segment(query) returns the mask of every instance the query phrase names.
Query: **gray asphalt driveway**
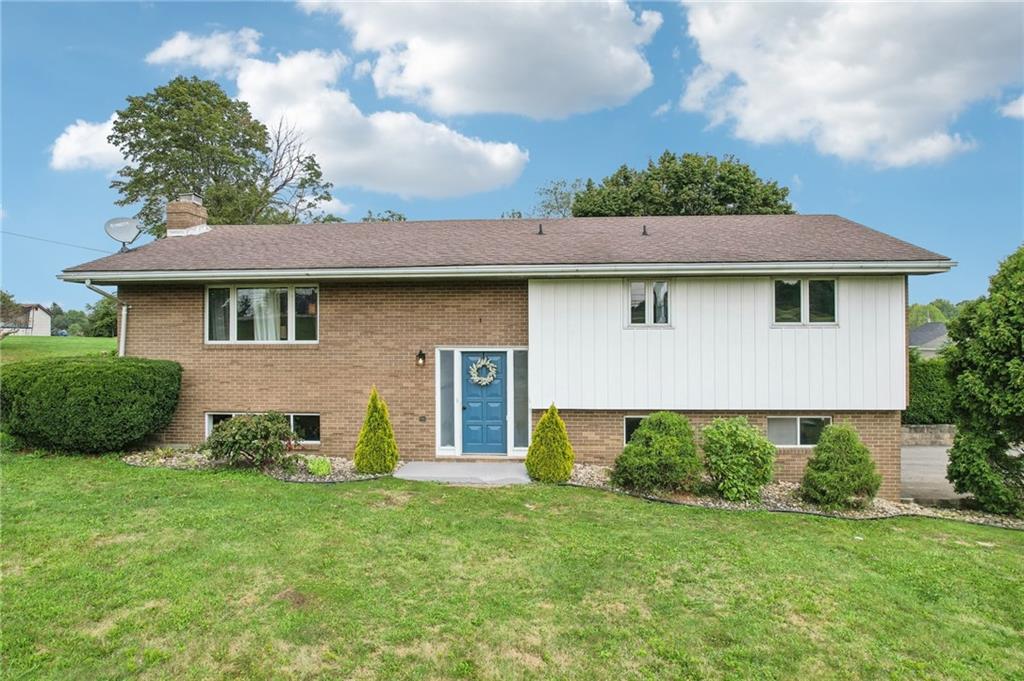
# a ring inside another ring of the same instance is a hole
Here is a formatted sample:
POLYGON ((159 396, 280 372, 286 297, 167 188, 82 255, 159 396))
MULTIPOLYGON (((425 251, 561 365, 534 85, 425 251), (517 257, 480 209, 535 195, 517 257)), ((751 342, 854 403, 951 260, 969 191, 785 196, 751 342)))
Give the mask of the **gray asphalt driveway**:
POLYGON ((946 468, 948 461, 948 448, 939 446, 914 446, 901 448, 901 455, 902 498, 910 497, 920 500, 936 501, 957 499, 962 496, 955 493, 952 484, 946 480, 946 468))

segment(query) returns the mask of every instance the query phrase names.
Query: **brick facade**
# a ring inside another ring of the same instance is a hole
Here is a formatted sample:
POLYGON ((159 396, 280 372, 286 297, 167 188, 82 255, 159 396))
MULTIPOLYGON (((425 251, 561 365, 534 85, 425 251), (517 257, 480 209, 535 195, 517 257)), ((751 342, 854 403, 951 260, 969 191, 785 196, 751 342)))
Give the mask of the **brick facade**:
MULTIPOLYGON (((854 412, 834 412, 818 410, 811 412, 683 412, 697 433, 715 418, 742 415, 763 432, 767 430, 767 416, 772 415, 811 415, 830 416, 837 422, 847 422, 853 426, 871 452, 883 480, 879 495, 889 499, 897 499, 900 494, 900 454, 901 436, 900 411, 854 412)), ((624 427, 623 420, 626 415, 644 416, 646 412, 599 410, 561 410, 578 462, 611 464, 623 448, 624 427)), ((787 481, 799 481, 813 450, 808 447, 779 448, 776 460, 776 478, 787 481)), ((533 419, 535 424, 544 410, 534 410, 533 419)))
MULTIPOLYGON (((204 285, 124 285, 117 294, 130 305, 126 355, 176 360, 184 367, 181 401, 171 424, 159 437, 164 443, 197 443, 205 437, 205 412, 268 411, 320 413, 322 452, 335 456, 350 457, 362 422, 370 386, 375 384, 388 405, 403 460, 435 458, 435 347, 528 346, 528 297, 526 281, 475 281, 471 282, 331 283, 320 284, 320 342, 314 345, 211 344, 204 343, 204 285), (425 366, 416 366, 416 353, 422 349, 428 357, 425 366)), ((883 478, 881 497, 897 498, 900 491, 900 412, 812 412, 852 423, 873 454, 883 478)), ((579 462, 611 463, 622 449, 623 416, 645 412, 564 410, 563 415, 579 462)), ((780 449, 775 470, 782 480, 798 480, 812 451, 808 448, 780 449)), ((734 415, 714 412, 688 412, 687 416, 697 431, 717 416, 734 415)), ((766 429, 766 412, 744 413, 757 428, 766 429)), ((533 411, 534 423, 542 411, 533 411)))
POLYGON ((165 443, 197 443, 205 437, 205 413, 212 411, 251 411, 312 412, 321 414, 321 449, 325 454, 350 457, 358 436, 371 386, 375 384, 388 405, 401 455, 406 459, 433 459, 435 452, 435 346, 527 346, 527 285, 525 281, 478 281, 474 282, 360 283, 326 283, 320 285, 320 342, 315 345, 212 345, 204 343, 205 288, 201 285, 124 285, 117 294, 130 305, 126 355, 176 360, 184 368, 180 404, 171 424, 159 438, 165 443), (426 366, 416 366, 416 353, 422 349, 427 355, 426 366))

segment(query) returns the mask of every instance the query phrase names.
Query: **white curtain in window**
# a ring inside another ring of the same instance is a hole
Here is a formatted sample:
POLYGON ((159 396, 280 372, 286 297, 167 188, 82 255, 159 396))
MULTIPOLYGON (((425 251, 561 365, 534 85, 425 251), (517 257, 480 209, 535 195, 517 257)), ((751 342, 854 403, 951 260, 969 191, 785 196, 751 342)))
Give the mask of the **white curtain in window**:
POLYGON ((266 341, 281 340, 281 297, 278 289, 253 289, 252 293, 255 340, 266 341))

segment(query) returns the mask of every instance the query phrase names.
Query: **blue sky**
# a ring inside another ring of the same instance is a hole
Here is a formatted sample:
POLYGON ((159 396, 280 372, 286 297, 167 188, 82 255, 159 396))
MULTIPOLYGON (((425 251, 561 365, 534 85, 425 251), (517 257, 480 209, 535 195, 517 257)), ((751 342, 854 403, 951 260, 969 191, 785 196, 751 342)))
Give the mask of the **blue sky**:
MULTIPOLYGON (((504 210, 532 208, 537 187, 552 178, 605 177, 621 164, 640 165, 665 150, 736 155, 763 176, 789 186, 798 212, 840 214, 956 259, 961 265, 948 274, 911 278, 911 300, 962 299, 982 294, 997 263, 1024 240, 1024 61, 1021 6, 923 5, 912 15, 897 7, 815 6, 690 7, 674 4, 534 6, 530 12, 508 5, 338 8, 278 3, 2 4, 2 230, 113 252, 101 226, 108 217, 130 214, 107 186, 118 164, 102 143, 102 125, 129 95, 142 94, 180 74, 214 77, 233 96, 245 96, 257 114, 286 115, 304 130, 352 220, 370 210, 396 209, 416 218, 496 217, 504 210), (841 29, 846 41, 826 39, 841 29)), ((2 286, 20 300, 80 307, 96 298, 83 287, 56 281, 55 273, 101 253, 5 235, 2 241, 2 286)))

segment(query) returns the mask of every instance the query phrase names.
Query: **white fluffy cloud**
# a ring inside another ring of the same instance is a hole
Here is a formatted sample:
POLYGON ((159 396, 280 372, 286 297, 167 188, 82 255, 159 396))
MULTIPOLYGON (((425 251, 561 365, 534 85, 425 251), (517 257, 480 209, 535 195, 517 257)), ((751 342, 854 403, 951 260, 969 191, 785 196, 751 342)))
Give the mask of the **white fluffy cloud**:
POLYGON ((1024 94, 1018 98, 1006 104, 998 109, 1003 116, 1013 118, 1024 119, 1024 94))
MULTIPOLYGON (((237 84, 237 98, 247 102, 256 118, 270 125, 283 118, 303 133, 312 152, 316 154, 326 177, 338 187, 351 186, 408 197, 454 197, 490 190, 509 184, 519 177, 528 160, 528 153, 515 144, 486 141, 466 136, 445 125, 424 120, 411 113, 387 111, 364 114, 337 83, 349 60, 339 52, 302 51, 289 55, 278 55, 274 61, 241 56, 236 50, 232 61, 222 54, 211 60, 209 53, 192 49, 196 45, 208 45, 211 37, 177 34, 150 55, 161 53, 160 63, 199 66, 215 72, 230 67, 237 84)), ((58 169, 117 167, 122 161, 117 149, 106 143, 113 117, 103 124, 78 121, 67 128, 54 145, 51 166, 58 169)), ((331 209, 343 213, 350 207, 340 203, 331 209)))
POLYGON ((259 41, 261 34, 256 30, 249 28, 243 28, 237 31, 215 32, 206 36, 195 36, 183 31, 177 33, 146 56, 146 63, 158 65, 173 64, 194 66, 216 73, 225 73, 232 72, 247 58, 258 54, 260 50, 259 41))
POLYGON ((299 3, 308 11, 336 12, 342 25, 352 33, 355 50, 377 53, 372 74, 379 95, 402 98, 422 105, 439 114, 511 113, 546 119, 620 105, 651 85, 654 77, 642 51, 662 23, 661 13, 651 11, 636 12, 623 1, 576 3, 327 3, 303 0, 299 3))
POLYGON ((465 136, 442 124, 425 121, 411 113, 386 111, 364 115, 352 101, 347 91, 334 87, 348 60, 338 52, 304 51, 286 56, 279 56, 275 62, 249 59, 240 67, 237 81, 239 99, 248 102, 255 116, 261 120, 272 122, 283 118, 303 132, 329 179, 339 186, 358 186, 365 189, 398 194, 405 197, 453 197, 489 190, 512 183, 521 174, 529 155, 515 144, 490 142, 465 136))
POLYGON ((55 141, 51 151, 50 167, 57 170, 93 169, 110 170, 118 168, 123 162, 120 152, 106 140, 112 132, 114 119, 113 113, 105 122, 94 123, 79 119, 67 126, 55 141))
POLYGON ((849 160, 866 160, 884 168, 938 161, 973 147, 973 140, 948 129, 955 117, 973 102, 998 95, 1004 87, 1021 82, 1020 54, 1024 36, 1021 5, 972 3, 832 4, 687 4, 688 31, 699 51, 701 63, 690 75, 680 102, 682 109, 707 113, 713 124, 732 123, 736 136, 754 142, 811 141, 819 151, 849 160))

